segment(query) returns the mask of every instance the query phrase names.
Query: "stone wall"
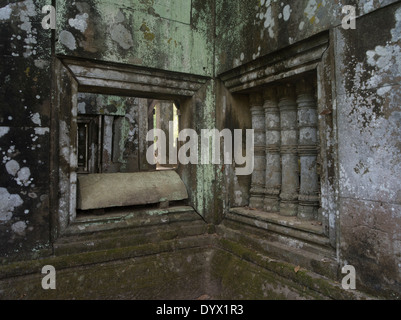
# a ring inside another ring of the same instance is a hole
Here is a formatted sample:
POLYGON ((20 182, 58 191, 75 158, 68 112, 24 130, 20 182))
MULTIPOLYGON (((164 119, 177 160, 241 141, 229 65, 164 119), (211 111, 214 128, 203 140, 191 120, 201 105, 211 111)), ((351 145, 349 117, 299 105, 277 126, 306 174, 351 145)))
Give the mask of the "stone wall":
POLYGON ((347 32, 339 28, 335 30, 336 64, 337 115, 339 138, 338 144, 339 168, 339 206, 341 226, 341 257, 361 271, 359 273, 361 285, 378 290, 398 291, 401 283, 401 228, 401 206, 400 159, 401 145, 400 128, 401 124, 400 103, 401 95, 400 91, 401 63, 400 57, 401 35, 401 4, 395 4, 358 19, 358 28, 353 32, 347 32))
POLYGON ((50 221, 49 212, 50 147, 51 125, 51 91, 52 87, 51 66, 52 41, 50 32, 44 32, 41 25, 42 18, 41 9, 47 1, 28 1, 3 1, 0 10, 0 30, 1 37, 0 54, 2 58, 0 73, 0 140, 2 159, 0 166, 0 257, 17 256, 21 258, 27 253, 35 254, 40 251, 50 249, 49 225, 50 221))
MULTIPOLYGON (((259 73, 252 71, 263 64, 263 57, 270 56, 273 60, 277 51, 284 56, 289 50, 326 30, 330 30, 329 45, 323 57, 323 66, 318 68, 318 84, 319 122, 321 126, 320 138, 325 156, 321 159, 323 172, 328 178, 322 182, 321 204, 329 213, 327 223, 331 241, 340 266, 350 264, 356 267, 359 286, 367 290, 387 292, 388 296, 396 297, 400 281, 400 248, 399 244, 400 190, 399 161, 400 157, 399 112, 399 52, 400 48, 399 1, 347 1, 342 2, 306 0, 302 1, 223 1, 216 1, 217 18, 216 71, 227 82, 234 83, 233 76, 238 73, 238 78, 229 93, 222 88, 216 105, 222 115, 227 108, 227 102, 236 99, 237 103, 229 103, 230 113, 223 123, 235 123, 242 108, 251 106, 252 102, 236 107, 252 89, 263 93, 263 72, 272 79, 279 78, 279 71, 286 68, 291 69, 290 65, 280 65, 258 69, 259 73), (342 21, 346 14, 341 12, 344 5, 353 5, 356 9, 356 29, 343 29, 342 21)), ((226 203, 235 203, 247 188, 248 181, 231 189, 226 203)), ((233 175, 229 175, 224 181, 232 186, 233 175)), ((245 117, 250 128, 251 113, 245 117)))
POLYGON ((213 59, 211 54, 213 50, 213 1, 179 1, 175 0, 165 1, 156 0, 130 1, 121 1, 117 4, 113 1, 106 1, 93 0, 77 2, 56 1, 57 13, 57 31, 56 54, 121 63, 193 74, 209 76, 213 74, 213 59))
POLYGON ((371 0, 332 1, 324 0, 301 0, 297 1, 285 0, 281 1, 275 0, 240 0, 236 1, 218 0, 216 4, 216 13, 218 18, 216 22, 216 32, 217 36, 216 47, 216 73, 218 74, 240 66, 263 56, 301 41, 328 29, 341 25, 343 18, 347 15, 342 13, 342 9, 346 4, 356 7, 356 17, 362 16, 398 1, 394 0, 375 1, 371 0))
MULTIPOLYGON (((54 106, 61 100, 51 101, 56 95, 52 73, 55 69, 51 57, 65 55, 108 62, 129 64, 137 66, 205 76, 210 76, 213 72, 212 54, 213 50, 213 1, 189 1, 182 7, 178 1, 170 1, 168 7, 164 1, 142 1, 116 4, 101 1, 71 2, 56 1, 57 27, 55 31, 42 29, 42 21, 48 13, 42 13, 42 8, 49 3, 45 1, 21 1, 6 1, 0 9, 2 67, 1 72, 1 144, 3 159, 1 169, 1 257, 22 259, 25 253, 35 256, 43 249, 46 256, 53 237, 48 233, 57 234, 58 218, 48 212, 57 205, 58 190, 49 189, 50 182, 58 183, 56 177, 59 169, 70 163, 59 161, 57 149, 52 148, 59 139, 69 139, 62 134, 65 130, 61 127, 61 137, 56 129, 60 111, 54 106)), ((200 190, 194 201, 200 212, 205 215, 211 196, 211 178, 205 184, 205 190, 200 190)), ((196 119, 201 127, 212 126, 210 115, 213 111, 213 100, 202 101, 203 117, 196 119)), ((58 90, 66 98, 68 87, 65 83, 58 90)), ((186 185, 194 184, 191 179, 202 179, 204 173, 199 173, 196 178, 191 177, 186 185)), ((213 85, 206 88, 208 96, 212 96, 213 85)), ((210 167, 206 174, 213 175, 210 167)), ((183 123, 191 128, 192 123, 183 123)), ((67 206, 62 214, 67 214, 67 206)))
MULTIPOLYGON (((75 114, 79 112, 78 94, 92 90, 91 94, 127 94, 127 90, 117 91, 117 81, 110 87, 89 81, 98 64, 104 66, 105 75, 111 77, 117 69, 126 69, 136 75, 135 92, 139 99, 165 99, 152 86, 164 89, 180 111, 180 129, 191 128, 200 133, 202 129, 249 129, 253 127, 249 96, 253 92, 261 93, 268 82, 256 82, 264 77, 275 77, 301 63, 299 58, 309 43, 320 64, 311 69, 317 79, 317 97, 322 153, 322 171, 321 202, 324 216, 321 237, 334 253, 337 268, 349 263, 356 267, 358 288, 387 297, 399 297, 401 278, 401 238, 400 129, 401 3, 395 0, 365 0, 339 1, 317 0, 235 0, 193 0, 83 1, 55 1, 57 16, 57 30, 45 30, 42 26, 44 0, 3 1, 0 7, 0 53, 2 60, 0 71, 0 151, 3 156, 0 165, 0 260, 6 264, 16 261, 51 257, 61 234, 74 220, 73 190, 76 180, 73 170, 76 160, 73 156, 75 143, 69 133, 76 129, 75 114), (343 5, 356 6, 356 30, 342 28, 343 5), (71 61, 86 66, 84 86, 71 69, 71 61), (237 90, 226 83, 227 74, 234 75, 237 86, 247 86, 246 90, 237 90), (171 94, 180 79, 185 79, 186 87, 171 94), (145 83, 153 75, 158 83, 145 83), (169 75, 171 81, 159 81, 169 75), (276 65, 268 65, 273 61, 281 61, 276 65)), ((234 165, 182 165, 177 170, 188 191, 189 203, 207 223, 217 225, 226 219, 231 208, 249 206, 252 186, 252 176, 234 176, 234 165)), ((228 246, 220 247, 225 252, 214 256, 215 268, 207 271, 191 266, 183 279, 195 273, 194 291, 173 297, 194 297, 204 289, 198 280, 206 274, 212 275, 212 280, 224 285, 214 292, 222 297, 242 298, 238 293, 244 288, 249 298, 263 297, 269 287, 246 287, 245 283, 256 276, 245 275, 236 287, 232 282, 249 266, 243 263, 244 256, 227 256, 228 246), (238 273, 225 274, 219 267, 222 262, 238 267, 238 273)), ((171 277, 179 282, 181 270, 172 264, 172 273, 159 278, 158 286, 171 277)), ((272 277, 264 264, 252 270, 261 281, 272 277)), ((300 297, 299 285, 289 295, 280 291, 270 297, 300 297)), ((159 295, 149 287, 143 296, 165 297, 167 289, 159 295)), ((186 264, 187 250, 182 254, 170 256, 186 264)), ((68 270, 64 279, 81 282, 68 270)), ((199 253, 193 261, 201 261, 206 251, 199 253)), ((307 298, 326 296, 308 292, 307 298)), ((284 243, 289 246, 296 242, 289 237, 284 243)), ((296 256, 282 253, 289 261, 296 256)), ((296 74, 291 74, 291 81, 297 81, 296 74)), ((159 263, 166 263, 164 257, 159 257, 159 263)))

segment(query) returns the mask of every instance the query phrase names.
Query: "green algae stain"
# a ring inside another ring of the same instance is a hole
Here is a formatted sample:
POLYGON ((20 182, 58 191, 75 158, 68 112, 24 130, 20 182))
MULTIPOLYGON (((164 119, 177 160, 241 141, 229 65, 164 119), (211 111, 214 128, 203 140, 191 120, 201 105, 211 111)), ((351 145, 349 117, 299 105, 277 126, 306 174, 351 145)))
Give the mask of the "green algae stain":
POLYGON ((153 41, 155 38, 155 34, 151 32, 150 31, 149 27, 147 26, 146 22, 143 22, 141 27, 140 30, 141 31, 142 31, 144 35, 144 39, 148 41, 153 41))

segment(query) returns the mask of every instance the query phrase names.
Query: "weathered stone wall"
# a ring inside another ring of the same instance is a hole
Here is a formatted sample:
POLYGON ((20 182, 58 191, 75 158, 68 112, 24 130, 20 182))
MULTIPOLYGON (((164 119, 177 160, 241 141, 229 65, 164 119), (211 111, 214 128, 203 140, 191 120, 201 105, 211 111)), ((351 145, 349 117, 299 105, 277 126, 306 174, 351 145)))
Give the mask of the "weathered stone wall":
MULTIPOLYGON (((318 70, 318 100, 320 105, 328 109, 319 116, 320 124, 324 125, 320 139, 327 142, 325 148, 335 150, 330 158, 322 159, 325 169, 330 175, 330 184, 322 185, 324 205, 335 213, 329 217, 330 238, 338 256, 338 261, 341 266, 348 264, 356 266, 358 286, 377 292, 386 292, 387 296, 396 297, 400 284, 400 189, 400 122, 399 113, 400 97, 399 93, 400 19, 399 1, 319 1, 315 0, 293 1, 256 0, 252 1, 223 1, 217 1, 216 75, 222 74, 234 68, 245 70, 249 64, 266 55, 285 48, 327 30, 331 30, 329 47, 324 57, 324 67, 318 70), (342 19, 347 15, 341 11, 344 5, 356 6, 356 30, 342 28, 342 19)), ((229 194, 229 201, 233 203, 246 184, 242 183, 229 194)), ((228 94, 222 88, 221 93, 224 97, 217 100, 217 108, 223 111, 228 94)), ((233 122, 239 119, 235 115, 224 121, 233 122)))
POLYGON ((401 4, 395 4, 358 19, 356 31, 348 32, 338 27, 335 31, 337 108, 339 173, 341 241, 340 253, 343 259, 357 268, 361 286, 381 291, 398 292, 401 284, 401 157, 401 116, 400 109, 401 95, 400 90, 401 68, 401 4))
POLYGON ((342 13, 342 8, 346 5, 355 6, 357 16, 365 15, 389 4, 397 2, 397 0, 385 0, 381 1, 367 0, 336 1, 322 0, 250 0, 240 0, 236 1, 222 0, 216 0, 216 33, 217 37, 216 44, 216 74, 222 73, 292 44, 301 41, 328 29, 341 24, 342 20, 346 15, 342 13))
MULTIPOLYGON (((195 95, 178 101, 181 115, 180 129, 193 128, 199 133, 203 129, 246 129, 252 127, 248 96, 230 93, 218 78, 224 73, 246 65, 273 53, 327 31, 330 44, 323 60, 332 70, 318 70, 319 104, 330 103, 328 114, 320 114, 320 122, 328 122, 325 130, 327 146, 336 157, 324 160, 335 188, 324 194, 325 205, 333 208, 335 214, 328 218, 331 245, 335 248, 339 265, 350 264, 356 267, 359 287, 372 292, 395 297, 400 292, 401 274, 400 217, 401 213, 400 154, 400 62, 401 6, 398 0, 355 0, 349 1, 291 0, 218 0, 166 1, 162 0, 114 1, 55 1, 57 12, 57 30, 42 29, 42 8, 48 1, 20 1, 3 1, 0 7, 0 54, 2 58, 0 73, 0 151, 2 155, 0 166, 0 261, 50 256, 58 227, 68 225, 70 212, 69 194, 56 178, 61 167, 61 178, 72 159, 63 158, 56 145, 69 149, 72 144, 63 133, 74 129, 71 111, 78 111, 79 105, 64 111, 56 107, 69 104, 77 85, 67 71, 53 74, 53 70, 61 70, 59 59, 66 57, 133 66, 149 71, 155 70, 205 76, 205 83, 195 95), (357 8, 356 30, 345 30, 341 27, 342 7, 347 4, 357 8), (60 126, 60 119, 65 122, 66 130, 60 126)), ((210 223, 219 223, 229 208, 249 205, 250 177, 236 177, 231 166, 189 165, 178 170, 188 190, 191 205, 210 223)), ((250 278, 246 275, 243 282, 223 292, 222 296, 236 295, 250 278)), ((237 274, 227 274, 217 269, 216 279, 235 280, 237 274)), ((266 293, 265 289, 251 287, 248 296, 253 297, 266 293)), ((237 265, 241 272, 248 267, 230 256, 228 264, 237 265)), ((260 270, 261 279, 271 275, 260 270)))
POLYGON ((18 256, 22 258, 26 252, 34 254, 43 249, 49 248, 49 177, 50 173, 49 158, 51 127, 51 87, 52 83, 51 72, 51 33, 43 30, 41 24, 42 19, 41 10, 46 1, 25 0, 27 1, 2 1, 0 11, 0 31, 1 37, 0 54, 1 58, 0 77, 0 144, 2 160, 0 164, 0 257, 18 256))
POLYGON ((57 54, 101 60, 187 73, 209 76, 213 74, 213 1, 209 0, 180 1, 174 0, 165 1, 161 0, 119 1, 104 1, 94 0, 78 2, 61 1, 56 1, 58 23, 56 49, 57 54))
MULTIPOLYGON (((2 257, 15 256, 22 259, 22 252, 32 253, 44 248, 49 248, 50 240, 49 230, 55 234, 59 221, 68 221, 69 208, 65 205, 64 212, 52 213, 66 217, 49 217, 50 173, 56 176, 59 169, 70 165, 67 160, 53 161, 58 158, 57 148, 51 149, 50 142, 57 145, 59 137, 51 126, 58 126, 58 115, 52 117, 52 113, 65 112, 51 107, 52 85, 52 53, 61 56, 65 55, 83 58, 206 76, 213 75, 213 1, 168 1, 107 2, 101 1, 69 2, 56 1, 57 28, 55 31, 42 29, 42 19, 49 13, 42 13, 43 6, 48 5, 48 1, 3 1, 0 10, 2 67, 1 72, 1 100, 0 135, 3 158, 1 169, 1 214, 0 218, 1 238, 0 252, 2 257)), ((202 180, 205 174, 213 176, 213 167, 188 179, 193 186, 205 184, 197 195, 197 188, 193 190, 196 205, 200 213, 205 215, 211 195, 212 179, 202 180)), ((202 101, 202 117, 196 119, 200 127, 214 126, 210 119, 213 111, 213 99, 202 101)), ((68 100, 68 78, 62 75, 64 85, 58 89, 59 94, 54 101, 58 104, 63 94, 68 100)), ((53 208, 59 202, 69 201, 69 195, 61 189, 61 199, 56 199, 58 192, 54 190, 53 208)), ((208 97, 213 97, 213 86, 207 86, 208 97)), ((67 141, 69 137, 63 137, 63 128, 60 128, 61 138, 67 141)), ((194 123, 188 122, 183 127, 193 127, 194 123)), ((63 122, 69 130, 73 130, 69 123, 63 122)), ((62 115, 61 121, 69 120, 62 115)), ((70 174, 63 169, 62 174, 70 174)))
MULTIPOLYGON (((233 130, 238 129, 252 129, 251 116, 249 105, 249 100, 247 95, 236 94, 234 95, 230 93, 221 81, 218 81, 216 88, 217 95, 216 100, 216 108, 221 111, 216 112, 216 126, 220 132, 225 129, 233 130)), ((249 194, 251 183, 251 176, 243 175, 245 176, 235 175, 235 162, 231 165, 227 164, 220 166, 216 174, 216 178, 219 182, 221 190, 221 204, 225 213, 232 207, 243 207, 249 205, 249 194)), ((244 155, 246 154, 245 139, 245 130, 243 133, 243 142, 242 151, 244 155)), ((224 150, 224 142, 222 141, 220 150, 224 150)))
MULTIPOLYGON (((193 164, 183 165, 179 165, 178 171, 188 189, 190 202, 198 212, 210 223, 214 223, 221 219, 221 208, 219 201, 223 195, 219 191, 220 184, 216 183, 216 172, 218 169, 212 164, 200 165, 201 157, 201 140, 199 137, 198 142, 198 159, 199 165, 193 164)), ((183 100, 180 107, 180 130, 187 128, 194 129, 200 138, 202 129, 214 129, 216 124, 215 101, 214 91, 215 85, 215 80, 209 80, 192 98, 183 100)), ((180 142, 179 145, 184 145, 184 142, 180 142)))

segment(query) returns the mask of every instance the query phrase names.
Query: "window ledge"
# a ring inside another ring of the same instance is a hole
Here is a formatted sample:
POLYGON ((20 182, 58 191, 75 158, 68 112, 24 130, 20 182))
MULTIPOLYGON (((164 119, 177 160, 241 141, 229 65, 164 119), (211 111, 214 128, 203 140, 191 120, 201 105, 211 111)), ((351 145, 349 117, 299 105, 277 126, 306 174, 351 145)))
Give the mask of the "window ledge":
POLYGON ((136 207, 116 209, 114 213, 99 216, 93 215, 85 215, 77 218, 66 230, 63 234, 63 237, 76 236, 84 235, 93 233, 134 228, 143 228, 155 226, 168 225, 173 223, 203 221, 201 217, 196 213, 192 207, 188 206, 177 206, 164 209, 134 209, 136 207))
POLYGON ((289 238, 299 239, 308 243, 313 243, 326 248, 330 248, 330 242, 328 237, 324 233, 321 223, 317 221, 303 221, 296 217, 287 217, 274 213, 263 212, 245 207, 246 208, 232 208, 226 216, 226 219, 248 225, 266 231, 285 236, 289 238))
POLYGON ((229 212, 256 219, 260 221, 271 223, 286 227, 300 230, 319 235, 324 235, 322 226, 320 222, 316 221, 303 221, 296 217, 288 216, 290 217, 283 216, 276 213, 266 212, 248 208, 247 206, 242 208, 232 208, 229 212))

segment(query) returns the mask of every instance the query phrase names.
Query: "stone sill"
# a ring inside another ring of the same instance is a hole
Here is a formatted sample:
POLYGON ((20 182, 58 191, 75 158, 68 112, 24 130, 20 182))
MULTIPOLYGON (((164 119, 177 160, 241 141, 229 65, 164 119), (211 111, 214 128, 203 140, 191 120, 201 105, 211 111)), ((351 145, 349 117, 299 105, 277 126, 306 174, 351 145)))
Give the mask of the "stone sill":
POLYGON ((330 243, 329 238, 325 236, 323 228, 318 221, 303 221, 296 217, 286 217, 278 214, 259 211, 247 208, 232 208, 226 216, 226 219, 242 223, 261 229, 297 239, 310 243, 314 243, 320 246, 326 247, 330 247, 330 243))
POLYGON ((201 217, 196 213, 192 207, 188 206, 176 206, 164 209, 156 208, 143 208, 139 209, 134 207, 128 208, 117 208, 108 214, 100 215, 78 215, 76 220, 70 224, 70 225, 63 234, 62 237, 78 236, 91 233, 95 233, 122 229, 154 226, 159 225, 165 225, 176 222, 197 221, 203 221, 201 217))
POLYGON ((257 219, 258 220, 275 224, 279 225, 312 233, 320 235, 323 235, 323 229, 318 221, 303 221, 296 217, 287 217, 274 213, 266 212, 252 209, 248 208, 232 208, 229 213, 234 213, 239 215, 257 219))

